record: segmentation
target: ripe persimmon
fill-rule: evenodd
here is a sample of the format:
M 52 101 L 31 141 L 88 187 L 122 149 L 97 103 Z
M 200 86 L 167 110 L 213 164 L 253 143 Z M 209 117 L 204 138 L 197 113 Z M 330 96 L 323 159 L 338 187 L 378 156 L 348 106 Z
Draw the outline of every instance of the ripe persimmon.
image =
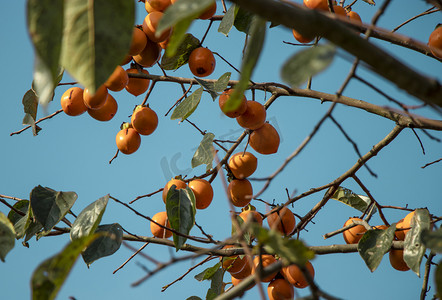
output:
M 390 263 L 393 268 L 399 271 L 406 271 L 410 269 L 403 259 L 403 254 L 404 250 L 400 249 L 390 249 L 389 256 Z
M 263 218 L 260 213 L 255 210 L 243 210 L 239 215 L 240 218 L 245 222 L 247 222 L 248 219 L 251 218 L 252 222 L 255 222 L 262 226 L 263 220 Z
M 244 267 L 246 263 L 246 258 L 244 257 L 240 257 L 239 255 L 236 255 L 232 256 L 226 256 L 221 258 L 222 265 L 223 269 L 228 271 L 229 273 L 234 274 L 235 274 L 241 271 Z M 232 245 L 227 245 L 223 247 L 223 249 L 234 248 L 234 246 Z
M 146 0 L 145 3 L 145 7 L 147 12 L 149 13 L 153 11 L 158 11 L 162 12 L 166 10 L 168 6 L 172 5 L 171 0 Z
M 134 56 L 133 57 L 134 61 L 144 67 L 151 67 L 156 63 L 157 63 L 161 56 L 161 47 L 155 42 L 154 42 L 148 38 L 147 39 L 147 40 L 145 48 L 138 54 Z
M 96 91 L 95 94 L 91 94 L 88 88 L 85 88 L 83 92 L 83 97 L 84 103 L 88 109 L 98 109 L 104 105 L 106 101 L 108 94 L 108 90 L 105 85 L 101 85 Z
M 83 97 L 83 89 L 79 87 L 72 87 L 65 91 L 61 97 L 61 106 L 63 110 L 67 115 L 72 116 L 77 116 L 83 114 L 87 109 L 86 105 L 84 104 Z
M 277 262 L 276 258 L 272 255 L 267 254 L 263 254 L 262 256 L 261 254 L 262 265 L 262 269 L 266 268 L 267 267 L 272 264 Z M 252 274 L 254 274 L 259 267 L 260 269 L 260 260 L 259 256 L 255 256 L 253 260 L 254 266 L 255 264 L 255 269 L 252 269 Z M 278 272 L 275 272 L 262 278 L 261 279 L 262 282 L 269 282 L 276 276 Z
M 413 211 L 408 214 L 404 218 L 397 222 L 396 227 L 395 236 L 400 240 L 405 240 L 405 236 L 406 234 L 410 229 L 411 225 L 411 221 L 414 215 L 415 211 Z
M 278 133 L 272 125 L 268 123 L 264 123 L 261 127 L 253 131 L 250 135 L 249 141 L 249 145 L 258 153 L 266 155 L 276 153 L 278 150 L 280 142 L 280 138 Z
M 166 184 L 163 190 L 162 195 L 163 202 L 166 203 L 167 197 L 167 195 L 171 186 L 174 185 L 176 186 L 176 189 L 182 189 L 187 187 L 187 184 L 182 180 L 173 178 Z
M 249 180 L 245 179 L 234 179 L 229 183 L 228 188 L 228 193 L 230 194 L 231 200 L 233 205 L 237 207 L 243 207 L 250 203 L 252 199 L 253 193 L 253 189 L 251 184 Z
M 282 268 L 282 273 L 286 280 L 297 288 L 302 288 L 300 289 L 307 287 L 309 284 L 300 268 L 297 265 L 293 264 Z M 315 272 L 313 266 L 308 260 L 305 266 L 311 277 L 313 279 L 315 275 Z
M 363 225 L 357 225 L 343 232 L 343 237 L 346 243 L 349 244 L 357 244 L 367 230 Z M 352 222 L 354 221 L 363 221 L 359 218 L 350 218 L 344 223 L 344 227 L 354 223 Z
M 287 236 L 291 234 L 295 227 L 296 223 L 295 217 L 293 213 L 289 208 L 285 207 L 283 207 L 278 211 L 272 212 L 267 218 L 267 222 L 270 228 L 278 231 L 282 234 Z
M 143 30 L 137 27 L 134 27 L 132 37 L 130 48 L 128 53 L 132 56 L 139 54 L 146 46 L 147 42 L 147 38 L 146 35 Z
M 188 64 L 192 74 L 198 77 L 204 77 L 208 76 L 213 73 L 216 65 L 216 61 L 214 56 L 212 52 L 208 49 L 203 47 L 198 47 L 192 51 L 189 57 Z
M 111 120 L 115 115 L 118 109 L 118 105 L 115 99 L 112 95 L 108 94 L 108 96 L 104 105 L 98 109 L 93 110 L 89 109 L 87 110 L 89 115 L 93 118 L 99 121 L 103 121 L 103 122 Z
M 247 108 L 245 112 L 236 118 L 239 125 L 244 128 L 252 130 L 255 130 L 261 127 L 265 123 L 266 117 L 266 109 L 261 103 L 254 101 L 249 100 L 245 103 L 247 104 Z
M 294 298 L 294 289 L 292 285 L 286 280 L 282 278 L 278 278 L 269 283 L 267 290 L 268 296 L 269 296 L 269 300 L 289 300 Z
M 429 38 L 428 45 L 433 55 L 441 59 L 442 59 L 442 26 L 438 24 L 438 27 L 430 34 Z
M 348 13 L 347 11 L 347 16 L 348 16 L 350 20 L 354 21 L 359 24 L 362 24 L 362 20 L 358 13 L 357 13 L 354 11 L 349 11 Z
M 115 70 L 114 71 L 107 80 L 104 85 L 109 89 L 107 90 L 116 91 L 114 92 L 120 91 L 124 89 L 128 83 L 129 79 L 127 72 L 119 65 L 115 68 Z
M 326 0 L 304 0 L 303 2 L 305 6 L 311 9 L 316 9 L 320 10 L 329 11 L 328 5 L 328 1 Z
M 201 19 L 206 20 L 211 18 L 216 12 L 217 6 L 215 0 L 214 3 L 203 12 L 199 17 L 199 19 Z
M 237 279 L 243 279 L 251 275 L 252 270 L 252 266 L 251 263 L 247 257 L 242 258 L 244 259 L 245 263 L 243 269 L 238 272 L 231 274 L 232 276 L 233 277 Z
M 213 198 L 213 189 L 209 181 L 208 181 L 204 179 L 192 179 L 188 184 L 188 185 L 194 193 L 196 201 L 196 208 L 199 209 L 204 209 L 208 207 L 211 203 Z
M 313 37 L 309 37 L 301 35 L 299 32 L 294 29 L 292 29 L 292 33 L 294 37 L 298 42 L 303 43 L 308 43 L 312 42 L 315 38 L 313 35 Z
M 347 17 L 347 13 L 345 9 L 346 8 L 342 8 L 344 7 L 338 5 L 334 5 L 333 7 L 334 13 L 340 17 Z
M 241 278 L 242 279 L 238 278 L 237 278 L 233 275 L 231 275 L 231 281 L 233 286 L 235 286 L 242 282 L 245 279 Z M 255 286 L 256 284 L 254 281 L 253 284 L 252 284 L 248 287 L 244 290 L 249 290 Z
M 163 228 L 151 221 L 150 225 L 151 231 L 154 236 L 158 238 L 168 238 L 172 236 L 172 231 Z M 170 228 L 170 224 L 167 216 L 167 212 L 165 211 L 161 211 L 163 212 L 159 212 L 152 217 L 152 220 L 168 228 Z
M 247 100 L 245 96 L 241 99 L 241 102 L 236 109 L 229 111 L 225 111 L 224 107 L 226 102 L 230 97 L 230 96 L 234 90 L 232 89 L 227 89 L 220 95 L 219 100 L 219 106 L 222 112 L 227 116 L 231 118 L 235 118 L 243 114 L 247 109 Z
M 143 22 L 142 27 L 144 32 L 150 40 L 157 43 L 160 42 L 164 41 L 170 36 L 172 31 L 171 28 L 167 29 L 161 33 L 160 37 L 156 35 L 158 25 L 163 15 L 163 13 L 159 11 L 153 11 L 148 14 L 145 18 Z
M 154 132 L 158 125 L 158 118 L 156 113 L 152 109 L 147 106 L 138 105 L 133 112 L 131 119 L 131 123 L 133 127 L 139 134 L 144 135 L 149 135 Z
M 239 179 L 242 179 L 250 176 L 256 171 L 257 167 L 257 159 L 252 153 L 248 152 L 238 152 L 230 157 L 228 164 L 229 168 L 234 176 Z
M 131 94 L 135 96 L 142 94 L 147 91 L 148 87 L 149 87 L 150 81 L 149 79 L 137 78 L 129 77 L 129 81 L 125 88 Z M 134 74 L 139 73 L 137 69 L 127 69 L 126 71 L 129 75 L 129 73 L 133 73 Z M 150 73 L 146 70 L 142 69 L 141 70 L 142 73 L 148 74 Z
M 117 133 L 116 137 L 116 141 L 117 147 L 123 154 L 131 154 L 138 150 L 139 147 L 141 143 L 141 138 L 137 131 L 129 126 L 125 126 Z

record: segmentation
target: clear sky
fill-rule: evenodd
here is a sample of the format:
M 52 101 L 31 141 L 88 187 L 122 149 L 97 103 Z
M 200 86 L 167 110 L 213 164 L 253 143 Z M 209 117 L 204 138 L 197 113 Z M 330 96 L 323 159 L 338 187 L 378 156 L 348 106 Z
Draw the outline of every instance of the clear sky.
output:
M 111 122 L 101 123 L 86 115 L 72 117 L 62 114 L 39 124 L 43 129 L 36 138 L 29 130 L 17 135 L 8 135 L 22 128 L 23 108 L 21 102 L 23 95 L 31 86 L 34 59 L 33 50 L 26 28 L 25 1 L 3 1 L 0 12 L 2 66 L 1 70 L 2 88 L 0 140 L 0 194 L 27 199 L 32 188 L 40 184 L 60 191 L 75 191 L 79 197 L 72 210 L 77 214 L 90 203 L 108 193 L 124 202 L 128 202 L 138 196 L 158 190 L 173 176 L 182 174 L 191 177 L 204 172 L 204 166 L 191 170 L 190 161 L 203 136 L 191 126 L 163 116 L 181 95 L 181 86 L 158 82 L 149 100 L 150 107 L 156 111 L 160 119 L 158 129 L 150 136 L 144 136 L 139 150 L 130 156 L 120 155 L 111 165 L 107 163 L 116 151 L 115 136 L 121 123 L 127 121 L 135 105 L 142 102 L 143 96 L 135 97 L 124 91 L 113 94 L 119 105 L 119 112 Z M 421 131 L 417 131 L 425 148 L 425 156 L 412 130 L 404 130 L 393 143 L 368 162 L 379 178 L 373 178 L 363 167 L 357 174 L 381 205 L 408 206 L 412 208 L 427 207 L 433 214 L 441 215 L 441 163 L 422 169 L 423 165 L 441 157 L 442 144 L 430 139 Z M 132 289 L 131 284 L 146 274 L 142 267 L 155 268 L 148 260 L 138 256 L 116 274 L 111 273 L 134 252 L 123 245 L 114 255 L 96 261 L 88 269 L 80 258 L 61 290 L 58 299 L 67 299 L 71 296 L 80 299 L 185 299 L 193 295 L 204 298 L 210 284 L 198 282 L 192 277 L 205 268 L 215 264 L 216 259 L 197 269 L 163 293 L 161 287 L 175 280 L 193 264 L 201 261 L 179 263 L 160 272 L 138 287 Z M 313 261 L 318 285 L 333 295 L 345 299 L 417 299 L 423 280 L 410 271 L 400 272 L 393 269 L 385 256 L 378 269 L 371 274 L 358 253 L 317 256 Z M 311 188 L 327 184 L 347 170 L 357 161 L 357 156 L 348 142 L 333 123 L 328 120 L 305 150 L 274 181 L 262 198 L 270 202 L 281 203 L 286 201 L 286 188 L 299 194 Z M 265 156 L 257 154 L 259 165 L 254 177 L 263 178 L 274 172 L 310 132 L 330 106 L 316 100 L 297 97 L 285 97 L 277 100 L 267 112 L 268 119 L 280 131 L 281 143 L 278 155 Z M 18 242 L 0 266 L 1 273 L 0 288 L 2 299 L 25 299 L 30 297 L 29 283 L 32 272 L 40 262 L 61 250 L 68 242 L 68 236 L 31 239 L 29 250 Z M 364 155 L 394 127 L 393 122 L 357 109 L 338 106 L 333 115 L 358 145 Z M 280 81 L 279 70 L 285 60 L 300 48 L 282 42 L 294 40 L 289 30 L 281 27 L 268 30 L 265 48 L 253 77 L 254 82 Z M 344 244 L 341 234 L 324 241 L 322 235 L 342 227 L 345 221 L 359 212 L 335 201 L 330 202 L 300 236 L 308 245 Z M 235 121 L 222 116 L 217 105 L 206 92 L 199 106 L 190 119 L 202 129 L 214 133 L 218 139 L 236 139 L 242 131 Z M 196 221 L 219 241 L 229 236 L 231 228 L 228 207 L 220 179 L 213 181 L 215 197 L 211 207 L 197 213 Z M 228 38 L 217 32 L 215 23 L 203 45 L 221 54 L 232 64 L 239 66 L 245 36 L 233 29 Z M 313 79 L 312 89 L 334 94 L 350 70 L 352 58 L 341 50 L 332 67 Z M 442 80 L 442 65 L 436 60 L 381 41 L 375 42 L 418 71 Z M 378 25 L 390 30 L 410 18 L 430 8 L 424 1 L 395 0 L 388 8 Z M 101 224 L 118 222 L 129 232 L 150 236 L 149 223 L 117 203 L 110 201 Z M 440 12 L 416 20 L 401 28 L 398 32 L 426 43 L 429 35 L 441 18 Z M 379 78 L 367 69 L 360 68 L 358 74 L 379 87 L 390 96 L 409 105 L 417 105 L 419 101 Z M 344 95 L 384 106 L 395 106 L 380 95 L 353 80 Z M 132 206 L 149 217 L 165 208 L 159 194 L 139 201 Z M 161 261 L 168 261 L 175 251 L 162 246 L 149 245 L 143 252 Z M 302 216 L 324 195 L 320 192 L 295 203 L 293 211 Z M 353 8 L 368 23 L 383 0 L 373 7 L 360 0 Z M 239 78 L 234 70 L 217 57 L 216 71 L 209 77 L 215 79 L 227 71 L 232 72 L 232 79 Z M 60 109 L 60 97 L 67 87 L 59 87 L 48 109 L 49 114 Z M 189 29 L 198 39 L 202 36 L 209 21 L 198 21 Z M 405 217 L 405 212 L 385 209 L 385 214 L 391 223 Z M 173 76 L 192 77 L 187 65 L 175 72 L 167 72 Z M 140 24 L 146 14 L 142 3 L 138 3 L 136 23 Z M 414 112 L 430 118 L 441 118 L 425 107 Z M 347 181 L 342 185 L 362 194 L 362 190 L 352 181 Z M 257 288 L 246 293 L 245 299 L 257 299 Z M 263 183 L 254 180 L 253 189 L 258 192 Z M 264 213 L 267 207 L 256 201 L 257 210 Z M 375 215 L 370 225 L 382 224 L 379 216 Z M 265 95 L 258 91 L 255 98 L 263 103 Z M 160 69 L 156 66 L 148 71 L 160 75 Z M 296 291 L 302 296 L 309 295 L 306 289 Z M 430 132 L 434 136 L 442 140 L 441 132 Z M 2 205 L 0 211 L 7 214 L 9 210 Z M 45 112 L 39 109 L 38 118 L 45 116 Z M 201 235 L 195 227 L 191 234 Z M 62 82 L 72 80 L 67 75 Z M 429 297 L 435 292 L 432 286 Z M 130 244 L 138 248 L 142 244 Z

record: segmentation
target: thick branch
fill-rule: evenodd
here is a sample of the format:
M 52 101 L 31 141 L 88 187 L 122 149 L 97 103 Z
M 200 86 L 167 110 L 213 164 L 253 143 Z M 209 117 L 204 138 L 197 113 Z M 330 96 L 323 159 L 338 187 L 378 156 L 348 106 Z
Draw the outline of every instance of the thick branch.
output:
M 419 73 L 409 67 L 394 57 L 389 53 L 359 36 L 354 30 L 335 16 L 331 16 L 327 13 L 323 13 L 316 10 L 312 10 L 296 4 L 289 4 L 272 0 L 230 0 L 245 9 L 273 22 L 282 24 L 289 28 L 296 28 L 302 35 L 311 36 L 317 35 L 325 38 L 365 62 L 372 70 L 408 93 L 418 98 L 424 102 L 442 107 L 442 87 L 436 79 L 430 78 Z

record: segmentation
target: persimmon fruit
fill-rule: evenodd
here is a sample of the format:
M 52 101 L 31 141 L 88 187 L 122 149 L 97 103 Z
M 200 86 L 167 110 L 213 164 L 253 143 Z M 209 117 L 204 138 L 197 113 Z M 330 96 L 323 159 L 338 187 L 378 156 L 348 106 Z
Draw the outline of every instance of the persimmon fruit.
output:
M 294 215 L 292 211 L 288 208 L 287 207 L 283 207 L 278 211 L 272 212 L 267 218 L 267 222 L 270 228 L 278 231 L 282 234 L 286 236 L 291 234 L 292 233 L 294 229 L 296 224 L 296 220 Z
M 307 287 L 309 284 L 300 268 L 297 265 L 293 264 L 282 268 L 282 273 L 286 280 L 297 288 L 302 288 L 300 289 Z M 305 266 L 306 269 L 309 273 L 312 279 L 314 278 L 315 274 L 315 272 L 313 266 L 310 261 L 307 261 L 307 262 Z
M 158 238 L 168 238 L 172 236 L 172 231 L 163 228 L 151 221 L 150 225 L 151 231 L 154 236 Z M 165 211 L 161 211 L 163 212 L 159 212 L 152 217 L 152 220 L 168 228 L 170 228 L 170 224 L 167 216 L 167 212 Z
M 202 47 L 198 47 L 192 51 L 189 57 L 188 64 L 192 74 L 198 77 L 204 77 L 208 76 L 212 74 L 214 70 L 216 65 L 216 61 L 212 51 L 206 48 Z
M 87 111 L 87 108 L 83 100 L 83 89 L 79 87 L 72 87 L 65 91 L 61 97 L 61 106 L 64 112 L 65 113 L 70 116 L 77 116 L 82 114 Z
M 255 101 L 247 100 L 247 108 L 245 112 L 236 118 L 239 125 L 244 128 L 252 130 L 255 130 L 261 127 L 265 123 L 266 117 L 266 110 L 264 106 L 260 103 Z
M 406 234 L 410 229 L 411 225 L 411 221 L 414 215 L 415 211 L 413 211 L 408 214 L 404 218 L 397 222 L 396 227 L 395 236 L 400 240 L 405 240 L 405 236 Z
M 205 20 L 209 19 L 215 15 L 217 7 L 215 0 L 214 3 L 205 10 L 199 17 L 199 19 L 201 19 Z
M 231 275 L 231 281 L 233 286 L 235 286 L 242 282 L 245 279 L 241 278 L 242 279 L 238 278 L 237 278 L 233 275 Z M 256 284 L 254 281 L 253 284 L 252 284 L 248 287 L 244 290 L 249 290 L 255 286 Z
M 144 67 L 151 67 L 156 63 L 157 63 L 161 56 L 161 47 L 155 42 L 154 42 L 148 38 L 147 39 L 147 40 L 145 48 L 138 54 L 134 56 L 133 57 L 134 61 Z
M 403 254 L 404 250 L 400 249 L 390 249 L 389 256 L 390 263 L 393 268 L 399 271 L 406 271 L 410 269 L 403 259 Z
M 249 152 L 238 152 L 230 157 L 228 164 L 229 168 L 234 176 L 238 179 L 243 179 L 252 175 L 256 171 L 258 162 L 257 158 L 253 154 Z
M 149 79 L 128 77 L 130 78 L 129 79 L 128 83 L 125 88 L 131 94 L 135 96 L 142 94 L 147 91 L 148 87 L 149 87 L 150 81 Z M 130 73 L 134 74 L 139 73 L 137 69 L 128 69 L 125 71 L 129 74 Z M 141 73 L 149 74 L 148 70 L 141 69 Z
M 266 268 L 267 267 L 272 264 L 277 262 L 276 258 L 272 255 L 267 254 L 263 254 L 262 256 L 261 254 L 262 265 L 262 269 Z M 255 266 L 255 269 L 250 273 L 254 274 L 259 267 L 260 269 L 260 260 L 259 256 L 255 256 L 253 260 L 253 262 Z M 278 273 L 279 272 L 275 272 L 262 278 L 261 279 L 262 282 L 270 282 Z
M 127 72 L 119 65 L 115 68 L 115 70 L 114 71 L 107 80 L 104 85 L 109 89 L 107 90 L 116 91 L 114 92 L 120 91 L 124 89 L 128 83 L 129 79 Z
M 171 4 L 171 0 L 147 0 L 145 1 L 146 11 L 150 12 L 153 11 L 158 11 L 162 12 L 166 10 L 172 3 Z M 149 9 L 148 11 L 148 7 L 149 5 Z M 149 11 L 150 10 L 152 11 Z
M 263 218 L 260 213 L 255 210 L 243 210 L 239 215 L 240 218 L 245 222 L 247 222 L 249 218 L 250 219 L 254 222 L 262 226 L 263 220 Z
M 135 109 L 131 117 L 131 123 L 133 127 L 139 134 L 144 135 L 149 135 L 154 132 L 158 125 L 158 117 L 154 110 L 147 106 L 138 105 Z
M 347 17 L 347 13 L 344 7 L 338 5 L 334 5 L 333 7 L 334 13 L 340 17 Z
M 106 121 L 110 121 L 115 115 L 117 113 L 118 107 L 117 101 L 115 99 L 111 94 L 109 94 L 104 105 L 98 109 L 94 110 L 90 109 L 87 110 L 89 115 L 93 118 L 99 121 L 105 122 Z
M 347 16 L 348 16 L 350 20 L 354 21 L 359 24 L 362 24 L 362 20 L 359 14 L 354 11 L 349 11 L 348 13 L 347 11 Z
M 163 15 L 163 13 L 159 11 L 153 11 L 148 14 L 145 18 L 143 22 L 142 27 L 144 32 L 150 40 L 157 43 L 160 42 L 165 41 L 170 36 L 172 31 L 171 28 L 164 30 L 158 37 L 156 34 L 158 25 Z
M 305 6 L 311 9 L 323 10 L 324 11 L 329 11 L 327 0 L 304 0 L 303 2 Z
M 230 194 L 231 200 L 233 205 L 237 207 L 243 207 L 250 203 L 252 199 L 253 193 L 253 189 L 251 184 L 249 180 L 245 179 L 234 179 L 229 183 L 228 188 L 228 193 Z
M 227 101 L 230 97 L 234 90 L 233 89 L 229 89 L 227 90 L 226 90 L 220 95 L 219 100 L 219 106 L 222 112 L 227 116 L 231 118 L 235 118 L 243 114 L 247 109 L 247 100 L 245 96 L 243 94 L 243 96 L 240 103 L 237 107 L 236 109 L 228 111 L 225 110 L 225 106 Z
M 182 189 L 187 187 L 187 185 L 183 180 L 174 178 L 175 179 L 171 179 L 165 186 L 162 193 L 162 198 L 164 203 L 166 203 L 167 197 L 167 195 L 171 186 L 174 185 L 176 186 L 176 189 Z
M 349 244 L 357 244 L 367 230 L 363 225 L 357 225 L 343 232 L 343 237 L 346 243 Z M 358 218 L 350 218 L 344 223 L 344 227 L 354 223 L 352 222 L 354 221 L 362 221 L 362 219 Z
M 315 39 L 314 35 L 313 37 L 309 37 L 302 35 L 297 31 L 294 29 L 292 29 L 292 33 L 294 37 L 298 42 L 303 43 L 309 43 L 311 42 Z
M 95 94 L 91 94 L 88 88 L 85 88 L 83 92 L 83 97 L 84 103 L 88 109 L 98 109 L 104 105 L 106 101 L 108 94 L 108 90 L 105 85 L 101 85 L 96 91 Z
M 286 280 L 282 278 L 278 278 L 269 283 L 267 290 L 268 296 L 269 296 L 269 300 L 289 300 L 294 298 L 294 289 L 292 285 Z
M 222 265 L 223 269 L 228 271 L 229 273 L 234 274 L 235 274 L 241 271 L 244 267 L 246 263 L 246 258 L 244 257 L 241 258 L 238 254 L 233 256 L 226 256 L 221 258 Z M 223 249 L 234 248 L 234 246 L 232 245 L 227 245 L 223 247 Z
M 442 26 L 440 25 L 429 35 L 428 45 L 433 55 L 441 59 L 442 59 Z
M 199 209 L 206 209 L 211 203 L 213 199 L 213 195 L 214 195 L 212 186 L 211 186 L 210 182 L 204 179 L 192 179 L 188 184 L 189 187 L 193 192 L 195 196 L 196 202 L 196 208 Z
M 133 30 L 132 38 L 130 48 L 128 53 L 131 57 L 138 54 L 145 48 L 147 43 L 147 39 L 146 35 L 143 31 L 143 30 L 137 27 L 134 27 Z
M 141 138 L 137 131 L 134 129 L 130 127 L 126 128 L 124 128 L 119 131 L 116 136 L 116 140 L 117 148 L 124 154 L 131 154 L 137 151 L 141 143 Z
M 278 133 L 272 125 L 268 123 L 264 123 L 261 127 L 253 131 L 250 135 L 249 141 L 249 145 L 257 152 L 261 154 L 267 155 L 272 154 L 277 152 L 279 147 L 280 142 L 280 138 Z
M 239 271 L 233 274 L 231 274 L 232 276 L 233 277 L 237 279 L 243 279 L 251 275 L 252 270 L 252 266 L 247 257 L 242 258 L 244 259 L 245 263 L 243 268 Z

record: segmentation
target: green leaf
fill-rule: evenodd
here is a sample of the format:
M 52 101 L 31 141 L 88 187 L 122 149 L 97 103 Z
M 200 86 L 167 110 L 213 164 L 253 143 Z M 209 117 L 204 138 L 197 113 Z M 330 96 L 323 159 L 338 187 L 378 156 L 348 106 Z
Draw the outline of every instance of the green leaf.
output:
M 330 65 L 333 60 L 336 50 L 335 46 L 329 44 L 306 48 L 298 52 L 288 59 L 281 69 L 281 78 L 292 87 L 298 87 L 307 82 L 310 77 L 315 75 L 326 69 Z
M 176 185 L 172 185 L 167 195 L 166 206 L 167 214 L 171 228 L 185 235 L 188 235 L 195 222 L 196 206 L 195 201 L 195 197 L 191 189 L 187 187 L 184 189 L 176 189 Z M 178 235 L 173 232 L 173 239 L 177 252 L 188 239 L 184 236 Z
M 104 0 L 97 0 L 93 1 L 85 0 L 70 0 L 65 2 L 65 15 L 64 32 L 61 59 L 63 67 L 80 83 L 87 88 L 93 93 L 104 83 L 123 59 L 127 53 L 130 46 L 135 18 L 135 1 L 119 0 L 110 1 Z
M 59 74 L 60 59 L 63 35 L 64 0 L 27 0 L 27 19 L 29 32 L 36 51 L 35 60 L 34 79 L 35 85 L 34 85 L 36 93 L 38 94 L 40 103 L 45 106 L 52 100 L 53 95 L 53 91 L 57 83 L 57 78 Z
M 221 262 L 219 262 L 213 266 L 206 269 L 202 272 L 194 276 L 195 279 L 199 281 L 210 280 L 215 274 L 219 269 L 221 265 Z
M 75 192 L 66 192 L 56 191 L 46 187 L 43 187 L 39 185 L 31 191 L 30 200 L 31 207 L 36 220 L 42 224 L 45 231 L 50 231 L 69 211 L 78 197 Z
M 22 102 L 24 109 L 25 115 L 22 122 L 23 125 L 30 125 L 32 128 L 33 134 L 35 137 L 38 133 L 38 128 L 35 123 L 36 119 L 37 112 L 38 106 L 38 97 L 35 92 L 31 89 L 25 93 L 25 94 L 22 100 Z
M 435 272 L 435 281 L 437 294 L 439 297 L 440 299 L 442 296 L 442 260 L 440 261 L 439 262 Z
M 5 263 L 5 258 L 8 252 L 13 249 L 13 248 L 15 244 L 15 238 L 16 234 L 13 225 L 6 215 L 1 212 L 0 213 L 0 260 Z
M 239 9 L 236 5 L 232 4 L 223 17 L 218 28 L 218 32 L 219 32 L 227 36 L 234 24 L 236 15 Z
M 264 249 L 269 253 L 277 254 L 289 264 L 293 264 L 304 265 L 315 256 L 314 252 L 307 248 L 304 243 L 300 240 L 291 239 L 287 237 L 282 236 L 278 231 L 274 230 L 269 230 L 257 224 L 252 224 L 253 232 L 260 245 L 264 245 Z
M 158 25 L 157 30 L 157 35 L 161 35 L 162 32 L 168 28 L 172 27 L 178 23 L 184 20 L 192 18 L 195 19 L 204 11 L 213 4 L 214 0 L 197 0 L 199 1 L 191 0 L 181 0 L 175 3 L 167 8 Z
M 210 300 L 214 299 L 223 292 L 223 279 L 224 271 L 220 268 L 219 268 L 212 277 L 211 280 L 211 286 L 208 291 L 206 296 L 206 300 Z
M 165 70 L 175 70 L 187 63 L 190 55 L 192 51 L 198 47 L 200 43 L 200 41 L 190 33 L 186 33 L 184 36 L 182 41 L 177 48 L 175 54 L 172 56 L 163 55 L 160 66 Z
M 250 230 L 246 230 L 243 235 L 243 237 L 242 237 L 247 244 L 250 244 L 250 242 L 252 238 L 251 228 L 248 229 Z M 240 227 L 240 228 L 244 228 L 244 221 L 240 216 L 236 216 L 236 219 Z M 231 235 L 234 236 L 238 233 L 237 232 L 235 224 L 232 221 L 232 224 Z
M 429 213 L 427 209 L 417 209 L 414 214 L 411 221 L 411 227 L 410 231 L 406 233 L 404 244 L 404 251 L 403 258 L 406 263 L 410 268 L 414 272 L 420 277 L 420 266 L 422 258 L 425 253 L 426 248 L 421 241 L 421 235 L 423 230 L 428 230 L 430 227 L 430 218 Z
M 71 240 L 77 239 L 81 237 L 90 235 L 94 233 L 101 221 L 102 217 L 104 213 L 109 199 L 109 195 L 100 198 L 89 205 L 84 209 L 80 213 L 72 225 L 70 233 Z
M 230 78 L 231 74 L 230 72 L 226 72 L 215 82 L 210 82 L 199 78 L 195 78 L 196 80 L 205 90 L 209 91 L 209 92 L 213 99 L 214 100 L 220 95 L 218 94 L 222 92 L 227 88 Z
M 345 204 L 362 212 L 365 212 L 370 204 L 370 200 L 368 197 L 356 194 L 350 190 L 342 187 L 339 187 L 335 192 L 331 198 L 332 199 L 339 201 Z M 376 208 L 374 208 L 374 212 L 376 212 Z
M 180 119 L 183 121 L 189 117 L 196 109 L 201 99 L 202 94 L 203 90 L 204 89 L 200 88 L 195 91 L 188 97 L 183 100 L 174 110 L 171 116 L 171 120 Z
M 206 170 L 210 170 L 212 167 L 212 162 L 214 157 L 214 153 L 213 140 L 215 136 L 214 134 L 209 132 L 204 135 L 202 140 L 195 153 L 191 161 L 191 165 L 193 169 L 194 168 L 200 165 L 205 164 L 206 166 Z
M 11 210 L 8 214 L 8 218 L 11 222 L 13 224 L 16 235 L 16 238 L 19 239 L 23 237 L 25 233 L 26 228 L 26 224 L 28 217 L 27 215 L 30 203 L 29 200 L 21 200 L 14 204 L 13 207 L 14 209 L 23 213 L 23 215 L 22 215 L 11 209 Z
M 371 272 L 374 272 L 379 265 L 384 255 L 388 252 L 391 247 L 394 237 L 394 233 L 396 228 L 395 224 L 390 225 L 386 230 L 376 229 L 369 230 L 365 232 L 358 244 L 358 251 L 360 255 L 364 261 Z
M 70 243 L 59 253 L 41 263 L 33 273 L 31 278 L 32 296 L 32 300 L 49 300 L 54 299 L 64 282 L 78 257 L 81 252 L 96 236 L 88 236 L 74 241 Z
M 241 67 L 240 79 L 237 85 L 235 86 L 234 91 L 226 102 L 224 106 L 224 111 L 231 111 L 237 108 L 241 103 L 244 92 L 247 88 L 252 74 L 261 52 L 264 43 L 266 31 L 266 21 L 256 16 L 253 19 L 250 29 L 250 34 L 251 36 L 248 42 L 245 52 Z
M 421 234 L 421 240 L 424 246 L 437 253 L 442 253 L 442 228 L 437 229 L 439 230 L 433 231 L 427 230 L 423 230 Z
M 165 55 L 163 56 L 170 57 L 175 55 L 177 50 L 182 43 L 185 37 L 187 30 L 190 26 L 194 20 L 194 18 L 189 18 L 181 21 L 176 24 L 171 35 L 165 51 Z
M 95 233 L 100 233 L 100 236 L 95 239 L 84 251 L 82 254 L 83 259 L 88 267 L 95 261 L 103 257 L 112 255 L 114 253 L 119 249 L 123 240 L 123 231 L 121 226 L 117 222 L 112 224 L 101 225 L 96 229 Z
M 252 24 L 254 17 L 254 15 L 246 10 L 239 8 L 239 9 L 235 14 L 235 18 L 234 25 L 237 30 L 243 32 L 249 35 L 249 30 L 251 35 L 253 31 L 252 29 L 251 31 Z

